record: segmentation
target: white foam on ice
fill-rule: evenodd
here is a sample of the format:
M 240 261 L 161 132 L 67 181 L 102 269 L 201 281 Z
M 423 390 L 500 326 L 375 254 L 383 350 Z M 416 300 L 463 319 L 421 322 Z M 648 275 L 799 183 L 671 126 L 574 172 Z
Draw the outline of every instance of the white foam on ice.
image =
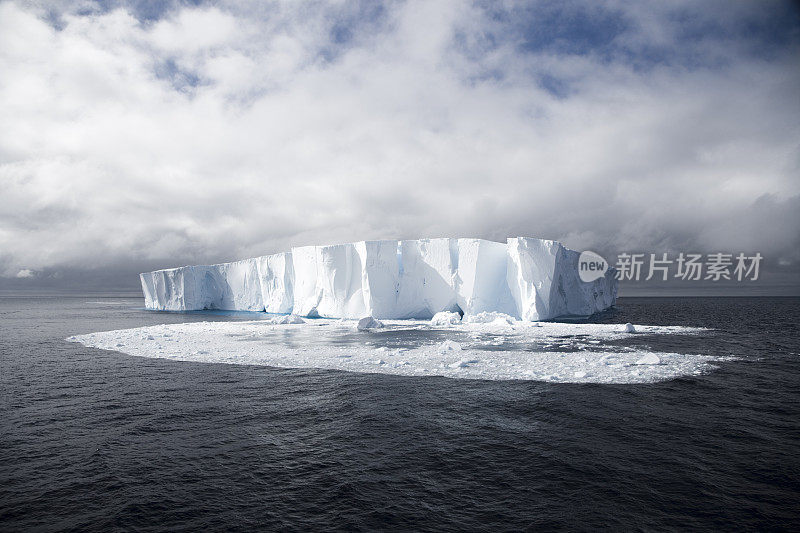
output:
M 162 325 L 73 336 L 68 339 L 95 348 L 117 351 L 136 356 L 194 362 L 262 365 L 285 368 L 313 368 L 410 376 L 441 376 L 453 378 L 593 383 L 648 383 L 703 373 L 713 368 L 720 359 L 702 355 L 659 352 L 631 348 L 607 343 L 633 336 L 615 324 L 591 324 L 537 323 L 501 320 L 449 323 L 433 326 L 428 321 L 408 320 L 383 321 L 385 327 L 357 332 L 355 320 L 307 319 L 242 322 L 201 322 Z M 699 328 L 636 325 L 637 335 L 699 335 L 706 331 Z

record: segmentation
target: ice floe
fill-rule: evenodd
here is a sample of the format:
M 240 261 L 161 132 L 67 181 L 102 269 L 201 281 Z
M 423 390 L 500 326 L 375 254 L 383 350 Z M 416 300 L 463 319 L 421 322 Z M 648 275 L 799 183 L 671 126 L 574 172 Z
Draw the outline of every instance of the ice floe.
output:
M 531 323 L 486 313 L 483 321 L 455 321 L 451 315 L 434 324 L 419 320 L 387 320 L 380 322 L 369 316 L 360 320 L 304 319 L 291 314 L 277 319 L 246 322 L 229 321 L 168 324 L 74 336 L 67 339 L 95 348 L 117 351 L 136 356 L 184 361 L 271 366 L 285 368 L 313 368 L 410 376 L 441 376 L 453 378 L 593 383 L 648 383 L 699 374 L 714 368 L 714 363 L 722 359 L 704 355 L 654 351 L 641 346 L 625 346 L 618 341 L 635 336 L 617 324 Z M 699 328 L 635 325 L 637 342 L 649 336 L 702 335 L 708 331 Z

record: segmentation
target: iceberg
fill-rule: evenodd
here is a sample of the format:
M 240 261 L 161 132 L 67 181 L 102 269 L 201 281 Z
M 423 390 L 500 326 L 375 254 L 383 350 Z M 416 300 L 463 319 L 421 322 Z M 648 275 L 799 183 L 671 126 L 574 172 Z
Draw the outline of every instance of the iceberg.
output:
M 212 309 L 259 311 L 265 310 L 257 259 L 248 259 L 240 261 L 213 265 L 190 266 L 139 274 L 145 298 L 145 307 L 151 309 L 177 311 Z
M 581 280 L 579 275 L 578 264 L 580 253 L 566 248 L 557 241 L 518 237 L 508 240 L 507 282 L 515 304 L 515 317 L 532 321 L 567 316 L 589 316 L 612 306 L 616 299 L 617 290 L 616 269 L 609 269 L 604 276 L 588 283 Z
M 467 318 L 495 314 L 526 321 L 537 321 L 569 316 L 588 316 L 613 306 L 618 288 L 614 268 L 592 282 L 581 281 L 578 270 L 579 254 L 556 241 L 516 236 L 504 243 L 472 238 L 437 238 L 433 239 L 364 241 L 344 244 L 295 247 L 292 251 L 215 265 L 188 266 L 140 274 L 146 309 L 180 311 L 208 309 L 256 311 L 312 317 L 357 319 L 370 316 L 379 319 L 430 319 L 440 312 L 456 313 Z

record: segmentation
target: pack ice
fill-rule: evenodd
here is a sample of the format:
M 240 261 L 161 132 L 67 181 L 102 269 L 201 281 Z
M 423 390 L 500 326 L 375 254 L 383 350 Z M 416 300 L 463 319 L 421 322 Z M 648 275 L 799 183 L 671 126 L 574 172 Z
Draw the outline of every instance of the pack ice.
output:
M 348 318 L 374 317 L 380 319 L 430 318 L 438 312 L 459 312 L 468 317 L 490 312 L 503 313 L 522 320 L 536 321 L 568 316 L 587 316 L 613 306 L 618 286 L 612 269 L 594 282 L 582 282 L 578 270 L 579 254 L 556 241 L 516 236 L 505 243 L 467 238 L 367 241 L 334 245 L 297 247 L 288 252 L 215 265 L 189 266 L 140 274 L 146 307 L 150 309 L 179 311 L 208 309 L 262 311 L 311 317 Z

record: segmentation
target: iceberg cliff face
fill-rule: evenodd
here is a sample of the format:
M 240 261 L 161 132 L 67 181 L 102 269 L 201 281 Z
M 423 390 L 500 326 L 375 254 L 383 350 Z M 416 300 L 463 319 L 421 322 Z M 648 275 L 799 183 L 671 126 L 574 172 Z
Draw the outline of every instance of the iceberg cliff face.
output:
M 507 272 L 508 256 L 506 244 L 479 239 L 458 239 L 457 299 L 458 305 L 468 317 L 484 312 L 500 312 L 513 316 L 517 316 L 514 303 L 507 281 Z
M 458 311 L 470 317 L 485 312 L 500 312 L 525 320 L 535 321 L 573 315 L 590 315 L 614 305 L 618 285 L 612 270 L 591 283 L 582 282 L 578 270 L 578 254 L 555 241 L 518 237 L 501 243 L 479 239 L 439 239 L 368 241 L 338 245 L 297 247 L 288 252 L 216 265 L 183 267 L 140 274 L 147 309 L 174 310 L 223 309 L 257 311 L 337 318 L 429 318 L 441 311 Z
M 616 300 L 617 284 L 613 269 L 606 272 L 604 276 L 592 282 L 584 282 L 580 279 L 578 267 L 579 253 L 566 248 L 558 242 L 554 241 L 519 237 L 508 239 L 507 281 L 515 306 L 515 316 L 524 320 L 540 320 L 564 316 L 587 316 L 611 307 Z
M 291 252 L 286 252 L 255 258 L 259 279 L 260 290 L 265 312 L 285 314 L 292 312 L 294 301 L 294 266 Z
M 169 310 L 188 310 L 215 309 L 261 311 L 265 309 L 258 267 L 258 258 L 213 265 L 188 266 L 140 274 L 145 300 L 145 305 L 148 309 Z
M 304 316 L 342 317 L 357 318 L 370 314 L 370 296 L 367 263 L 368 250 L 372 251 L 371 243 L 360 242 L 355 243 L 325 246 L 311 246 L 296 248 L 292 251 L 295 273 L 294 313 Z
M 145 299 L 145 307 L 149 309 L 170 310 L 182 310 L 197 309 L 194 297 L 195 288 L 194 273 L 194 267 L 183 267 L 139 274 Z
M 456 306 L 456 296 L 454 288 L 454 279 L 456 272 L 457 261 L 453 239 L 441 238 L 400 241 L 397 252 L 400 272 L 400 281 L 397 291 L 397 318 L 427 318 L 442 310 L 453 310 Z

